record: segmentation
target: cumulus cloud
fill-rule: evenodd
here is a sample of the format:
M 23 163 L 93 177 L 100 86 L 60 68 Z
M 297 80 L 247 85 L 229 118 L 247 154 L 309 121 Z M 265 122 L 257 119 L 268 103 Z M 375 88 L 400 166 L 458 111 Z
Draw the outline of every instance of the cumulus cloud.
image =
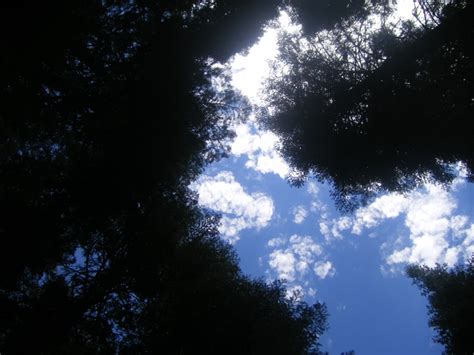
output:
M 274 239 L 270 239 L 267 243 L 267 246 L 273 248 L 279 247 L 285 244 L 286 244 L 287 241 L 283 238 L 272 238 Z
M 327 257 L 323 253 L 322 247 L 318 244 L 309 236 L 302 236 L 294 234 L 289 238 L 283 238 L 281 237 L 272 239 L 267 242 L 267 246 L 274 249 L 268 256 L 269 269 L 267 273 L 288 283 L 290 288 L 296 287 L 303 295 L 315 296 L 316 292 L 314 288 L 309 287 L 309 281 L 303 282 L 311 274 L 310 271 L 313 271 L 315 275 L 322 279 L 333 276 L 335 269 L 331 262 L 327 261 Z
M 326 220 L 327 219 L 322 219 L 319 224 L 320 229 L 320 233 L 324 236 L 326 240 L 329 240 L 333 235 L 333 233 L 331 231 L 331 222 Z
M 352 233 L 359 235 L 361 234 L 363 228 L 369 228 L 377 226 L 381 221 L 398 217 L 401 213 L 405 211 L 410 202 L 410 198 L 398 193 L 389 193 L 391 194 L 384 195 L 378 198 L 368 206 L 357 210 L 355 214 L 354 222 L 352 228 Z
M 277 272 L 278 278 L 291 282 L 295 280 L 296 270 L 295 263 L 296 265 L 296 259 L 294 254 L 289 250 L 283 251 L 285 250 L 274 250 L 270 255 L 269 260 L 269 264 L 272 269 Z
M 328 219 L 328 206 L 323 202 L 323 198 L 319 195 L 320 193 L 320 185 L 313 181 L 309 181 L 306 186 L 307 186 L 307 191 L 311 199 L 309 210 L 314 213 L 319 215 L 321 221 Z
M 342 232 L 347 230 L 356 235 L 360 235 L 366 230 L 373 228 L 390 219 L 402 218 L 406 229 L 392 246 L 392 251 L 386 242 L 382 249 L 386 255 L 385 260 L 388 266 L 388 270 L 395 271 L 397 265 L 401 266 L 407 263 L 424 264 L 428 266 L 433 266 L 437 263 L 445 263 L 451 267 L 459 262 L 461 258 L 469 257 L 470 252 L 474 250 L 474 228 L 470 229 L 468 216 L 455 214 L 457 207 L 457 201 L 451 191 L 437 184 L 427 183 L 423 188 L 406 194 L 390 193 L 379 197 L 366 207 L 360 208 L 350 217 L 346 216 L 334 219 L 325 218 L 321 220 L 319 225 L 321 233 L 327 240 L 342 238 Z M 456 188 L 460 186 L 461 181 L 455 181 Z
M 301 224 L 305 219 L 308 215 L 308 211 L 306 210 L 304 206 L 300 205 L 293 209 L 293 222 L 297 224 Z
M 319 223 L 320 231 L 327 241 L 334 239 L 342 239 L 343 233 L 349 229 L 352 234 L 359 235 L 366 229 L 376 227 L 385 220 L 395 218 L 406 212 L 411 201 L 410 197 L 402 194 L 394 193 L 390 193 L 385 195 L 380 196 L 367 206 L 357 209 L 352 216 L 344 216 L 337 218 L 330 218 L 327 214 L 323 215 Z
M 315 261 L 315 257 L 322 255 L 322 249 L 320 245 L 316 244 L 310 236 L 301 236 L 294 234 L 287 240 L 280 238 L 271 239 L 267 244 L 269 247 L 280 248 L 273 250 L 269 257 L 269 265 L 272 270 L 275 271 L 278 278 L 283 279 L 290 282 L 295 281 L 296 278 L 300 278 L 306 274 L 310 267 Z
M 319 188 L 317 184 L 315 182 L 311 181 L 307 183 L 307 191 L 310 195 L 315 196 L 317 196 L 319 192 Z
M 274 211 L 274 207 L 273 200 L 268 196 L 262 193 L 257 192 L 248 194 L 235 178 L 230 171 L 222 171 L 215 176 L 203 176 L 191 187 L 200 194 L 198 201 L 200 205 L 216 211 L 222 213 L 221 225 L 219 229 L 225 239 L 234 244 L 239 238 L 238 234 L 241 230 L 249 228 L 255 228 L 259 229 L 267 226 L 271 219 Z
M 323 262 L 316 262 L 313 269 L 315 273 L 320 279 L 324 279 L 327 277 L 331 277 L 334 275 L 335 271 L 334 267 L 330 261 L 327 261 Z
M 405 216 L 405 225 L 409 231 L 409 235 L 410 245 L 405 248 L 396 250 L 387 257 L 387 264 L 408 263 L 418 263 L 433 266 L 437 263 L 446 263 L 450 266 L 455 265 L 458 261 L 458 257 L 460 250 L 452 246 L 455 242 L 455 238 L 463 234 L 462 227 L 468 221 L 462 216 L 451 216 L 458 205 L 452 195 L 446 190 L 439 186 L 430 184 L 426 186 L 425 191 L 421 192 L 417 191 L 406 197 L 407 204 L 404 210 Z
M 277 148 L 279 144 L 279 140 L 277 136 L 271 132 L 259 130 L 255 125 L 250 123 L 237 125 L 235 128 L 236 137 L 231 146 L 231 153 L 238 157 L 244 155 L 248 156 L 245 165 L 248 168 L 264 174 L 269 173 L 273 173 L 278 175 L 283 179 L 289 174 L 289 166 L 278 152 Z
M 464 230 L 465 237 L 464 241 L 462 243 L 462 248 L 464 251 L 464 258 L 468 258 L 472 255 L 474 255 L 474 224 L 472 224 L 469 229 Z

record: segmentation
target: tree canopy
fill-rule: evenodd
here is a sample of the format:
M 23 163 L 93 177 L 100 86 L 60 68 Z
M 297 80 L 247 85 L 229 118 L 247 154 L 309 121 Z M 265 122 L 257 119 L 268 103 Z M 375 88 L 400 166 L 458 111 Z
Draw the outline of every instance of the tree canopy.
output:
M 266 92 L 268 106 L 260 115 L 265 125 L 281 137 L 283 155 L 295 170 L 291 180 L 297 185 L 313 174 L 321 180 L 329 180 L 334 186 L 334 194 L 340 207 L 351 209 L 379 191 L 406 191 L 429 179 L 448 184 L 457 174 L 452 165 L 461 161 L 467 169 L 470 179 L 474 168 L 473 151 L 473 47 L 473 3 L 468 1 L 417 0 L 413 19 L 392 21 L 390 15 L 394 8 L 385 3 L 366 3 L 365 11 L 356 11 L 329 27 L 314 33 L 305 31 L 290 34 L 283 32 L 280 38 L 280 57 L 273 76 L 267 84 Z
M 422 294 L 427 297 L 429 302 L 428 311 L 430 317 L 429 321 L 429 325 L 437 331 L 436 341 L 444 345 L 448 354 L 471 354 L 474 350 L 474 340 L 472 336 L 474 317 L 474 306 L 472 301 L 474 298 L 474 256 L 464 265 L 460 265 L 450 271 L 446 265 L 438 265 L 434 268 L 430 268 L 425 266 L 414 265 L 407 267 L 407 275 L 412 279 L 413 283 L 419 287 Z
M 144 0 L 41 2 L 24 0 L 0 5 L 0 37 L 5 50 L 0 59 L 0 303 L 0 352 L 6 354 L 118 354 L 156 353 L 173 354 L 319 354 L 318 338 L 328 328 L 325 304 L 310 305 L 288 296 L 282 283 L 251 279 L 241 273 L 235 251 L 218 237 L 219 216 L 200 208 L 189 185 L 209 163 L 227 155 L 231 122 L 245 119 L 250 110 L 247 101 L 232 88 L 223 61 L 256 42 L 265 22 L 275 17 L 283 6 L 303 25 L 303 33 L 281 36 L 281 57 L 284 76 L 272 78 L 267 89 L 269 109 L 260 114 L 265 124 L 282 138 L 282 151 L 296 171 L 295 182 L 303 181 L 308 174 L 333 181 L 341 206 L 350 206 L 380 189 L 403 190 L 412 187 L 427 176 L 447 183 L 454 175 L 449 164 L 461 160 L 472 173 L 472 74 L 473 5 L 467 1 L 418 0 L 418 19 L 393 25 L 385 21 L 390 12 L 390 0 L 335 0 L 204 0 L 160 1 Z M 434 325 L 441 331 L 440 340 L 451 347 L 450 317 L 437 315 L 436 292 L 427 286 L 429 269 L 411 269 L 411 276 L 433 300 Z M 456 280 L 463 279 L 468 271 L 457 270 Z
M 218 217 L 199 208 L 188 186 L 208 163 L 226 154 L 230 120 L 244 119 L 248 111 L 245 100 L 231 89 L 219 62 L 254 42 L 263 23 L 277 14 L 277 1 L 126 1 L 51 1 L 44 3 L 26 1 L 0 5 L 1 39 L 5 49 L 0 61 L 0 264 L 0 352 L 5 353 L 71 354 L 148 353 L 181 354 L 201 353 L 256 354 L 268 351 L 277 354 L 299 354 L 317 352 L 319 337 L 326 328 L 327 312 L 323 304 L 309 305 L 286 297 L 284 286 L 247 278 L 241 273 L 234 250 L 218 238 Z

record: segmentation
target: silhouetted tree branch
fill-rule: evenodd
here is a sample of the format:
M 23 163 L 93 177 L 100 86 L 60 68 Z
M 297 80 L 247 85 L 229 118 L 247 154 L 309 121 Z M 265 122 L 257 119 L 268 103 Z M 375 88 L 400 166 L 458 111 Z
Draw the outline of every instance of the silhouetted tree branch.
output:
M 430 317 L 429 321 L 429 325 L 435 329 L 438 333 L 434 340 L 444 345 L 446 349 L 447 354 L 471 354 L 474 349 L 474 342 L 472 335 L 474 316 L 474 308 L 472 302 L 474 295 L 474 258 L 471 258 L 466 265 L 460 265 L 451 270 L 445 265 L 438 265 L 433 268 L 424 266 L 412 265 L 407 268 L 407 274 L 412 280 L 414 284 L 420 288 L 421 293 L 426 296 L 429 302 L 428 311 Z

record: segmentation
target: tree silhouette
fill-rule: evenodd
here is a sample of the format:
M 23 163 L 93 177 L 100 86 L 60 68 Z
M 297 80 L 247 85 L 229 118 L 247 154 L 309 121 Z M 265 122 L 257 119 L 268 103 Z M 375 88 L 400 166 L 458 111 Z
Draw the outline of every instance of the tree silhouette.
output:
M 203 353 L 261 353 L 269 349 L 278 354 L 317 352 L 317 339 L 326 327 L 327 312 L 323 304 L 311 305 L 286 299 L 283 286 L 252 280 L 241 274 L 234 251 L 218 238 L 218 217 L 200 209 L 188 185 L 208 163 L 226 155 L 230 121 L 244 118 L 248 111 L 245 100 L 230 88 L 223 69 L 218 62 L 249 45 L 257 38 L 263 22 L 277 14 L 275 1 L 94 1 L 85 3 L 77 0 L 67 2 L 53 1 L 42 3 L 26 1 L 0 6 L 1 39 L 6 50 L 0 61 L 0 261 L 3 272 L 0 278 L 0 351 L 4 353 L 71 354 L 150 353 L 180 354 Z M 236 33 L 237 21 L 246 21 L 246 29 Z
M 474 320 L 474 308 L 472 301 L 474 294 L 474 258 L 471 258 L 466 265 L 460 265 L 450 271 L 446 265 L 438 265 L 433 268 L 424 266 L 412 265 L 407 268 L 407 274 L 420 289 L 422 294 L 427 297 L 430 304 L 428 308 L 429 318 L 429 325 L 435 329 L 438 334 L 435 338 L 436 341 L 444 345 L 448 354 L 472 354 L 474 347 L 474 341 L 472 337 L 473 324 Z
M 333 183 L 336 200 L 341 208 L 353 208 L 380 191 L 406 191 L 431 178 L 445 184 L 456 176 L 452 164 L 462 160 L 472 179 L 473 151 L 472 99 L 473 95 L 473 3 L 461 0 L 445 2 L 430 0 L 416 1 L 418 11 L 414 19 L 394 24 L 387 20 L 387 8 L 374 6 L 336 23 L 332 29 L 317 32 L 313 35 L 297 34 L 282 34 L 280 42 L 280 59 L 283 64 L 277 65 L 274 76 L 269 82 L 266 90 L 269 109 L 261 112 L 262 122 L 281 137 L 283 154 L 295 170 L 292 179 L 295 184 L 302 183 L 309 174 Z

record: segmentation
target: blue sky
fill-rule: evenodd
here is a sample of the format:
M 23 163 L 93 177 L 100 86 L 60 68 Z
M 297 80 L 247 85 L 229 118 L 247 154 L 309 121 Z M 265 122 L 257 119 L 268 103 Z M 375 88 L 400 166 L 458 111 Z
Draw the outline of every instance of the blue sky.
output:
M 330 329 L 322 340 L 325 349 L 334 355 L 354 348 L 358 354 L 441 354 L 442 347 L 432 342 L 433 332 L 427 325 L 426 301 L 402 271 L 408 262 L 420 262 L 431 265 L 437 262 L 462 262 L 466 254 L 474 249 L 474 222 L 470 200 L 473 196 L 474 189 L 461 178 L 448 190 L 432 185 L 404 196 L 386 195 L 349 215 L 342 215 L 337 212 L 329 195 L 329 186 L 311 183 L 301 188 L 292 187 L 276 173 L 261 173 L 245 166 L 249 158 L 232 156 L 210 167 L 197 183 L 201 205 L 223 213 L 222 235 L 234 244 L 241 260 L 241 267 L 245 273 L 270 280 L 277 278 L 286 279 L 288 288 L 299 288 L 307 302 L 323 301 L 328 305 L 330 316 Z
M 245 273 L 270 280 L 284 279 L 290 292 L 296 292 L 309 303 L 320 301 L 327 303 L 330 315 L 330 329 L 321 340 L 325 351 L 339 355 L 342 351 L 355 350 L 357 354 L 440 354 L 443 348 L 431 340 L 435 332 L 429 328 L 426 308 L 427 302 L 404 274 L 404 269 L 408 263 L 420 263 L 432 266 L 438 263 L 446 263 L 451 266 L 464 261 L 474 250 L 474 208 L 470 202 L 474 196 L 474 188 L 465 181 L 462 164 L 457 166 L 458 177 L 447 189 L 429 182 L 417 190 L 403 195 L 394 193 L 381 195 L 368 205 L 346 215 L 337 211 L 330 196 L 330 185 L 311 181 L 301 188 L 292 187 L 284 180 L 290 170 L 277 151 L 278 137 L 261 129 L 252 116 L 247 122 L 235 124 L 236 138 L 231 144 L 231 153 L 229 157 L 210 166 L 192 186 L 199 194 L 199 204 L 222 214 L 221 231 L 222 237 L 234 245 L 240 257 L 240 264 Z M 256 105 L 263 103 L 260 93 L 262 82 L 269 73 L 268 60 L 274 60 L 276 53 L 276 31 L 270 29 L 248 53 L 234 57 L 230 63 L 233 73 L 234 85 Z M 279 23 L 291 32 L 299 28 L 290 24 L 287 17 L 282 16 Z

